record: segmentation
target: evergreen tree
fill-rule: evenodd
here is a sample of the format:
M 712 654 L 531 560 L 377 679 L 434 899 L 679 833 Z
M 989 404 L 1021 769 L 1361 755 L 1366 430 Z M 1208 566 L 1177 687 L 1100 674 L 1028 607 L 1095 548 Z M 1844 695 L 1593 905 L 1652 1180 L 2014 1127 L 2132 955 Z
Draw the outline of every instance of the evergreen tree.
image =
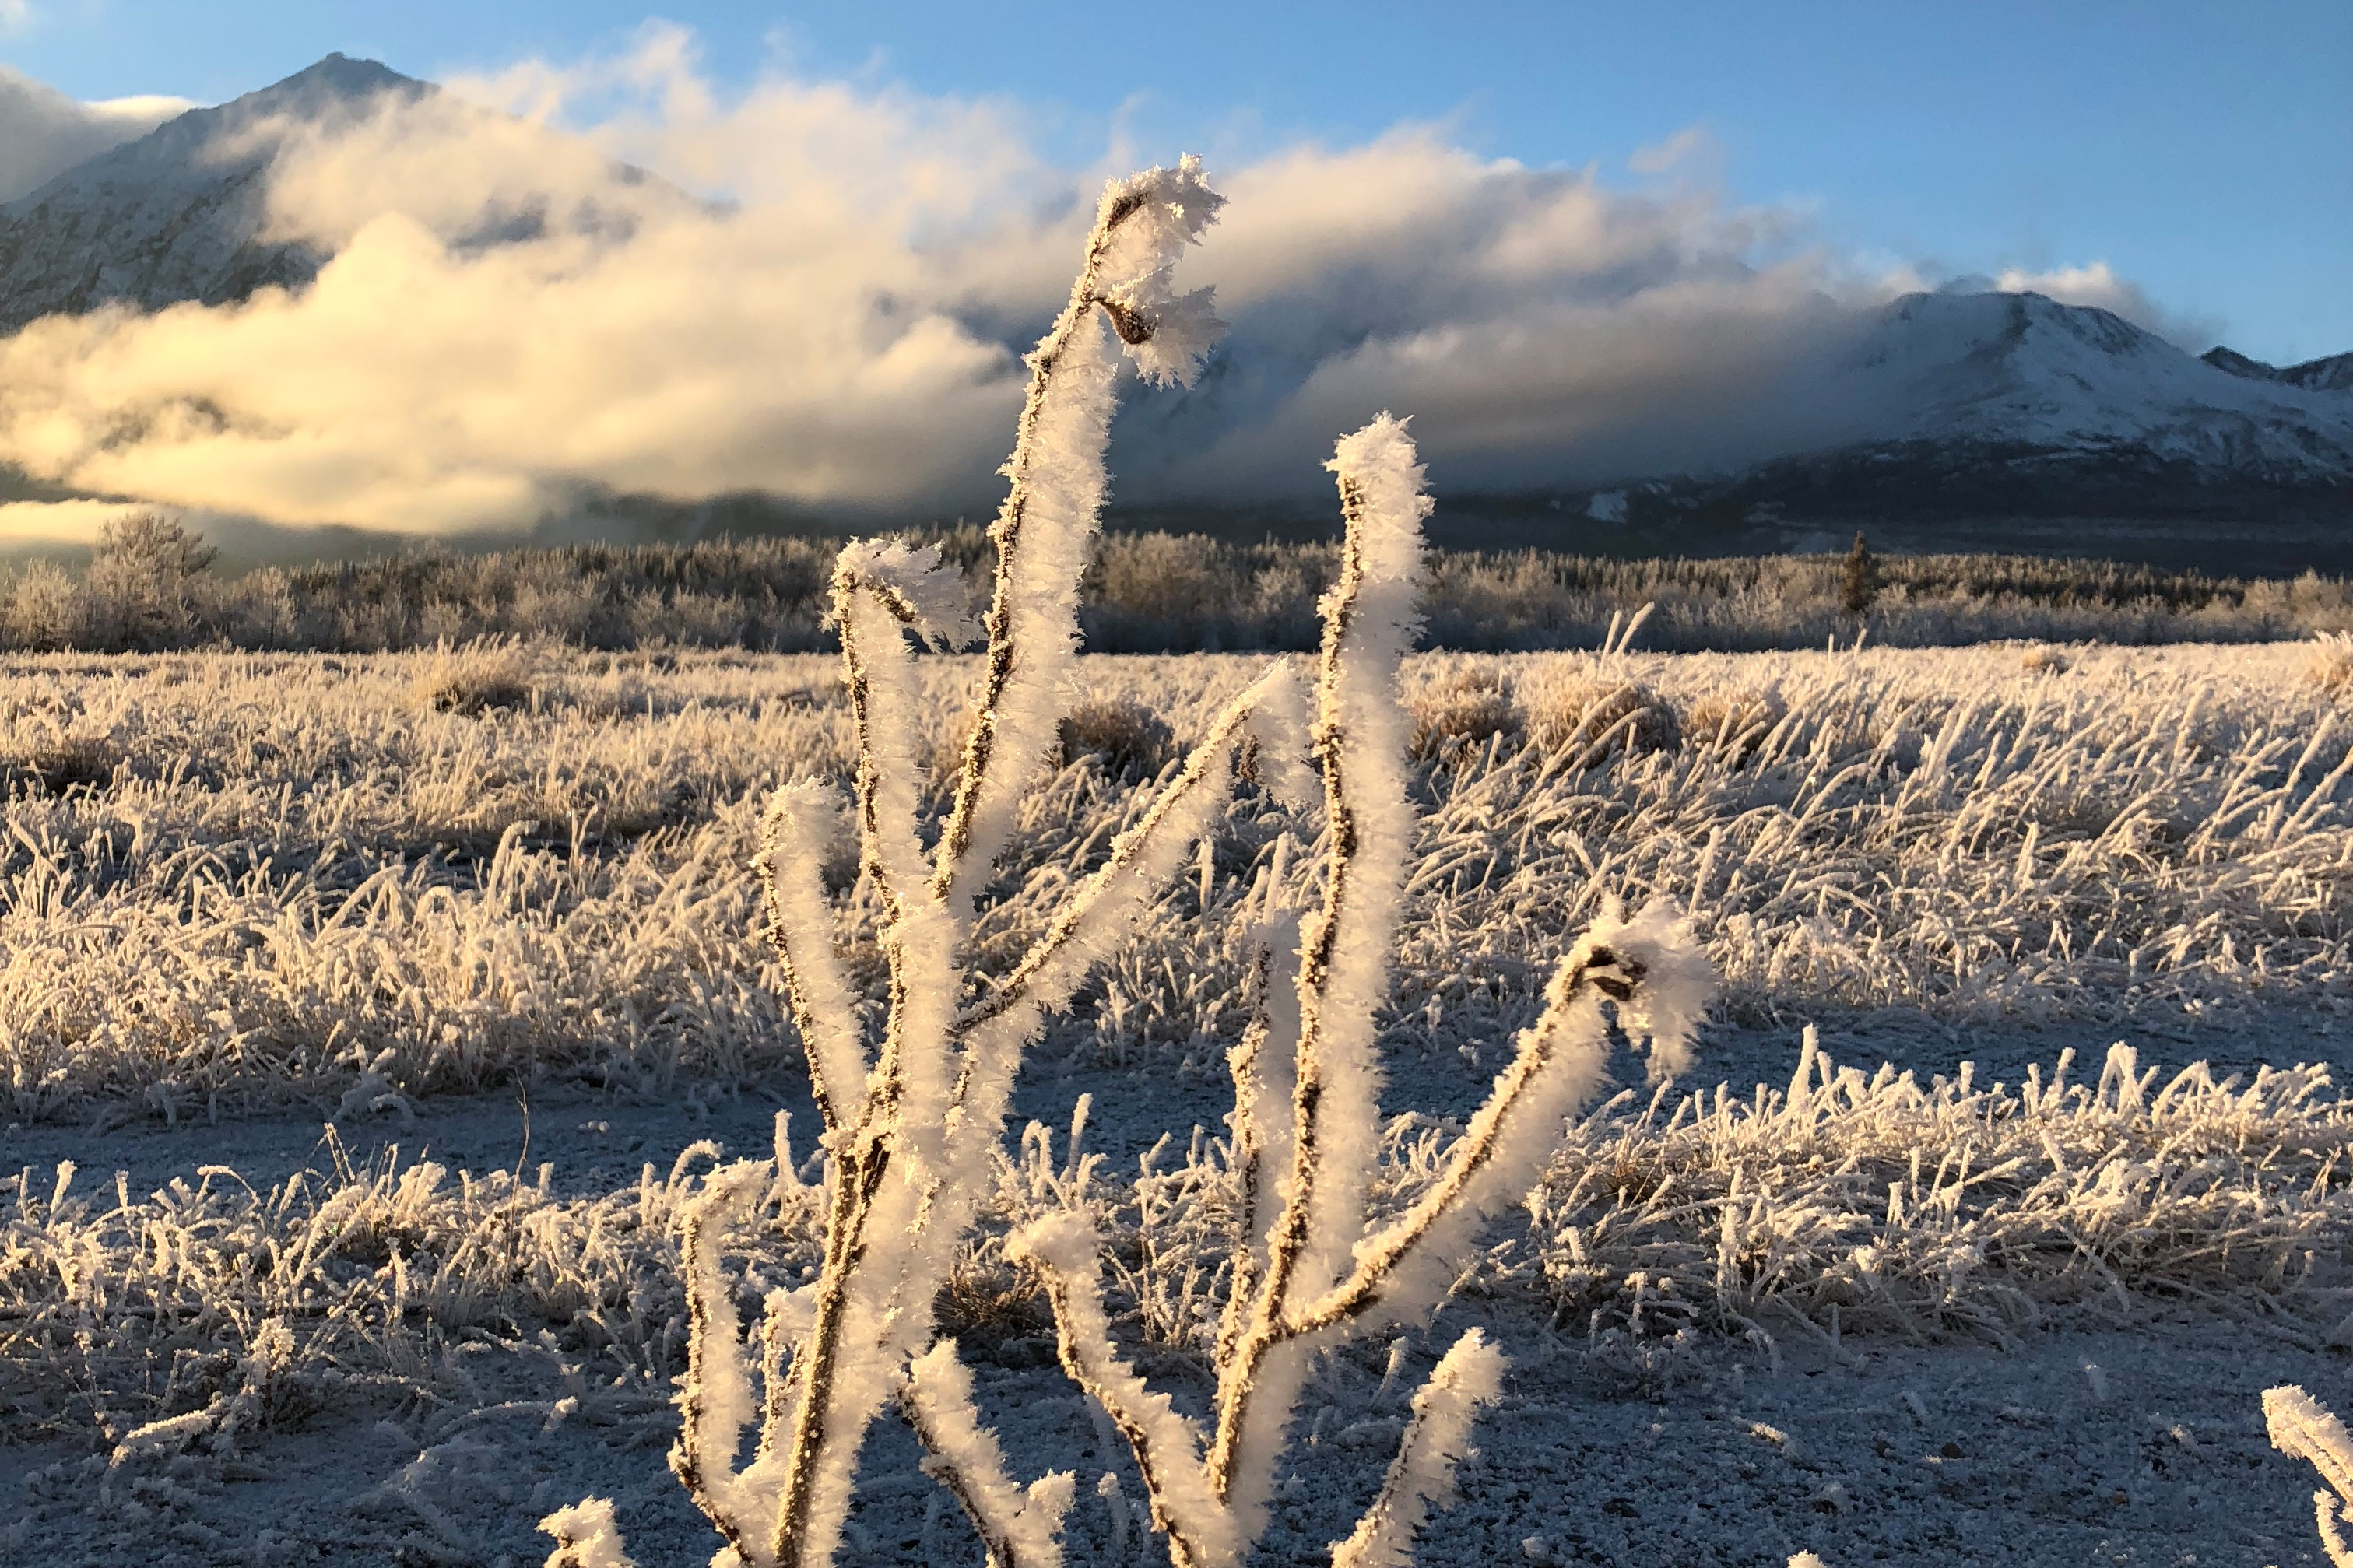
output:
M 1866 614 L 1876 598 L 1880 585 L 1877 560 L 1869 550 L 1863 533 L 1859 530 L 1843 566 L 1841 588 L 1841 605 L 1845 612 L 1859 617 Z

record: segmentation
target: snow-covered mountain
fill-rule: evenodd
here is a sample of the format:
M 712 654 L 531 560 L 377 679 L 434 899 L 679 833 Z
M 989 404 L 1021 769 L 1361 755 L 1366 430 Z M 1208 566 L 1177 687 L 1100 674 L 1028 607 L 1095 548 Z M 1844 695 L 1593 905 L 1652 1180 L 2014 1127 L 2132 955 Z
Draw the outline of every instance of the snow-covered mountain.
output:
M 1860 526 L 1895 547 L 2114 554 L 2233 570 L 2247 565 L 2242 547 L 2255 546 L 2265 569 L 2353 568 L 2353 354 L 2277 372 L 2221 350 L 2202 360 L 2102 309 L 2063 304 L 2033 292 L 1913 293 L 1883 306 L 1847 351 L 1791 381 L 1781 395 L 1819 411 L 1816 433 L 1782 455 L 1728 475 L 1632 478 L 1577 505 L 1586 518 L 1623 517 L 1630 544 L 1690 550 L 1815 548 Z
M 74 167 L 0 210 L 0 331 L 12 331 L 42 314 L 82 313 L 119 300 L 149 310 L 188 300 L 215 304 L 242 300 L 267 284 L 298 287 L 311 279 L 326 258 L 303 243 L 265 241 L 268 172 L 289 129 L 301 124 L 334 128 L 373 110 L 380 94 L 414 100 L 432 89 L 379 65 L 332 55 L 301 73 L 225 105 L 185 112 L 150 133 Z
M 2206 363 L 2236 375 L 2255 380 L 2285 384 L 2316 390 L 2353 391 L 2353 352 L 2311 360 L 2288 367 L 2275 367 L 2219 345 L 2201 357 Z
M 1862 398 L 1873 446 L 1930 442 L 1946 447 L 2036 452 L 2054 465 L 2132 459 L 2274 481 L 2353 482 L 2353 398 L 2322 378 L 2253 377 L 2199 358 L 2102 309 L 2063 304 L 2035 293 L 1910 294 L 1887 306 L 1863 342 L 1852 384 L 1832 394 Z
M 397 109 L 427 106 L 438 114 L 416 117 L 425 132 L 495 121 L 512 136 L 538 137 L 551 167 L 563 167 L 570 188 L 557 199 L 524 188 L 502 191 L 491 205 L 430 214 L 457 243 L 484 245 L 535 237 L 553 223 L 620 229 L 649 203 L 690 205 L 693 199 L 633 166 L 588 154 L 581 143 L 477 109 L 377 63 L 333 54 L 292 77 L 221 106 L 187 111 L 144 136 L 77 165 L 0 210 L 0 335 L 47 314 L 86 312 L 116 300 L 151 310 L 186 301 L 218 304 L 241 300 L 266 285 L 301 288 L 332 258 L 332 242 L 315 234 L 281 238 L 270 208 L 269 179 L 299 138 L 317 143 Z

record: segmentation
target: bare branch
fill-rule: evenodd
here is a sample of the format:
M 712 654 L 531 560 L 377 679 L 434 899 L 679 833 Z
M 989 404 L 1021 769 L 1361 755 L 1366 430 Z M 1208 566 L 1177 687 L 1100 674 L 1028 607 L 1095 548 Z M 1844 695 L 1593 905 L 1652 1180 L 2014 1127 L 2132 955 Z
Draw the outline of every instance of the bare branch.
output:
M 1324 774 L 1326 859 L 1324 903 L 1303 934 L 1297 984 L 1300 1014 L 1289 1169 L 1252 1299 L 1239 1314 L 1250 1326 L 1229 1340 L 1235 1358 L 1220 1367 L 1219 1426 L 1208 1462 L 1220 1497 L 1236 1498 L 1263 1484 L 1263 1475 L 1245 1475 L 1245 1456 L 1279 1451 L 1289 1405 L 1261 1399 L 1259 1385 L 1294 1285 L 1319 1293 L 1334 1283 L 1362 1226 L 1363 1189 L 1373 1163 L 1382 1077 L 1374 1050 L 1377 1009 L 1388 1000 L 1395 923 L 1416 822 L 1405 774 L 1406 722 L 1397 694 L 1398 666 L 1419 625 L 1416 605 L 1422 574 L 1423 472 L 1400 423 L 1386 416 L 1338 444 L 1335 456 L 1346 529 L 1341 574 L 1320 605 L 1324 623 L 1315 749 Z
M 696 1504 L 745 1561 L 759 1562 L 754 1504 L 733 1468 L 733 1456 L 754 1414 L 749 1365 L 742 1342 L 740 1321 L 720 1264 L 720 1242 L 726 1227 L 768 1184 L 772 1172 L 766 1163 L 741 1162 L 712 1173 L 703 1192 L 681 1214 L 681 1268 L 690 1313 L 689 1366 L 678 1397 L 681 1431 L 669 1456 L 670 1466 Z
M 1144 1480 L 1155 1526 L 1168 1534 L 1176 1568 L 1222 1568 L 1238 1562 L 1245 1544 L 1235 1530 L 1233 1517 L 1213 1490 L 1201 1460 L 1199 1438 L 1191 1424 L 1175 1411 L 1168 1395 L 1150 1390 L 1116 1352 L 1101 1294 L 1098 1237 L 1090 1220 L 1076 1211 L 1065 1211 L 1031 1223 L 1008 1238 L 1007 1256 L 1037 1270 L 1055 1310 L 1060 1360 L 1067 1374 L 1106 1412 L 1129 1444 Z
M 991 531 L 997 554 L 983 683 L 955 804 L 938 847 L 934 884 L 944 903 L 963 911 L 986 881 L 1010 830 L 1014 807 L 1051 747 L 1077 633 L 1077 597 L 1105 492 L 1101 457 L 1108 437 L 1116 361 L 1106 340 L 1103 316 L 1124 319 L 1118 331 L 1148 373 L 1174 364 L 1166 351 L 1183 335 L 1178 358 L 1193 356 L 1215 325 L 1195 295 L 1187 308 L 1170 311 L 1166 281 L 1177 255 L 1211 222 L 1221 201 L 1208 186 L 1197 159 L 1187 158 L 1175 171 L 1155 169 L 1106 186 L 1078 276 L 1063 310 L 1026 361 L 1032 374 L 1006 473 L 1008 491 Z M 1187 334 L 1170 332 L 1165 323 L 1173 314 L 1188 324 Z

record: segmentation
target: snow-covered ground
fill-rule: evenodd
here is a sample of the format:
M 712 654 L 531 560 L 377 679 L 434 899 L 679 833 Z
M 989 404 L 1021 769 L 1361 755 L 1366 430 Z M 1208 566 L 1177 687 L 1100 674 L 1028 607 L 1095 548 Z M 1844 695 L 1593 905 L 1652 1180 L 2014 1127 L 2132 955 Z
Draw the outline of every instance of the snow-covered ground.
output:
M 2337 1061 L 2353 843 L 2331 665 L 2308 646 L 1417 659 L 1425 834 L 1387 1033 L 1392 1139 L 1379 1201 L 1402 1202 L 1527 1020 L 1550 963 L 1609 896 L 1691 905 L 1725 988 L 1694 1085 L 1608 1106 L 1567 1138 L 1541 1198 L 1503 1227 L 1430 1335 L 1350 1349 L 1319 1373 L 1264 1561 L 1306 1561 L 1344 1531 L 1381 1473 L 1409 1392 L 1451 1328 L 1490 1325 L 1515 1368 L 1425 1563 L 1861 1563 L 2314 1562 L 2309 1471 L 2268 1450 L 2257 1394 L 2283 1380 L 2353 1406 L 2340 1349 L 2349 1111 L 2295 1063 Z M 0 1226 L 0 1541 L 5 1563 L 535 1562 L 541 1515 L 587 1493 L 614 1496 L 640 1563 L 703 1562 L 717 1542 L 663 1467 L 683 1331 L 670 1221 L 718 1156 L 810 1149 L 815 1122 L 756 925 L 755 815 L 766 786 L 847 765 L 849 733 L 829 659 L 479 653 L 378 658 L 54 658 L 0 667 L 9 826 L 0 898 L 0 1064 L 9 1085 Z M 1074 1107 L 1105 1163 L 1085 1195 L 1127 1240 L 1113 1284 L 1148 1373 L 1198 1402 L 1216 1151 L 1240 979 L 1230 919 L 1295 823 L 1246 794 L 1215 847 L 1035 1057 L 1016 1107 L 1054 1133 L 1007 1154 L 991 1237 L 1067 1169 Z M 1061 774 L 1023 805 L 1016 870 L 1092 865 L 1160 766 L 1258 659 L 1087 659 L 1090 714 Z M 1074 1562 L 1153 1562 L 1096 1479 L 1127 1468 L 1051 1361 L 1042 1310 L 984 1238 L 950 1306 L 1018 1475 L 1077 1468 Z M 969 1531 L 890 1427 L 870 1444 L 850 1561 L 976 1559 Z M 814 1260 L 811 1227 L 788 1211 L 735 1255 L 752 1292 Z M 984 955 L 1018 948 L 1068 882 L 1050 875 L 982 920 Z M 867 897 L 843 856 L 845 952 L 871 978 Z M 944 742 L 971 664 L 927 659 Z

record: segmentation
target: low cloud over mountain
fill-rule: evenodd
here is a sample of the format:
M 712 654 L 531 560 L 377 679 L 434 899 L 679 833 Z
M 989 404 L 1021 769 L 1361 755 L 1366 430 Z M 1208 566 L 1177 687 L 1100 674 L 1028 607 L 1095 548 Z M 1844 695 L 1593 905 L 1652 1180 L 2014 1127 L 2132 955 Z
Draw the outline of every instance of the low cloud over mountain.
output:
M 696 498 L 754 489 L 805 507 L 891 517 L 987 507 L 1020 391 L 1019 352 L 1058 305 L 1102 169 L 1071 172 L 1040 160 L 1005 108 L 777 79 L 727 102 L 696 72 L 687 35 L 654 29 L 627 56 L 569 67 L 535 62 L 442 91 L 340 59 L 234 104 L 189 115 L 0 207 L 0 460 L 47 484 L 296 522 L 431 532 L 525 527 L 590 492 Z M 1647 474 L 1726 471 L 1797 451 L 1889 436 L 1882 380 L 1863 372 L 1887 302 L 1920 279 L 1858 271 L 1790 214 L 1729 205 L 1677 146 L 1659 150 L 1634 187 L 1470 154 L 1431 129 L 1408 126 L 1356 148 L 1297 147 L 1215 174 L 1232 202 L 1186 279 L 1214 284 L 1234 332 L 1201 385 L 1183 395 L 1138 395 L 1122 418 L 1114 465 L 1124 501 L 1254 505 L 1319 492 L 1331 438 L 1384 406 L 1409 413 L 1438 483 L 1452 491 L 1592 486 Z M 2178 331 L 2129 284 L 2099 264 L 2031 279 L 2042 291 Z M 2250 385 L 2148 338 L 2201 374 Z
M 185 100 L 151 95 L 91 103 L 79 101 L 5 65 L 0 65 L 0 204 L 14 201 L 58 174 L 111 148 L 139 137 L 193 106 Z

